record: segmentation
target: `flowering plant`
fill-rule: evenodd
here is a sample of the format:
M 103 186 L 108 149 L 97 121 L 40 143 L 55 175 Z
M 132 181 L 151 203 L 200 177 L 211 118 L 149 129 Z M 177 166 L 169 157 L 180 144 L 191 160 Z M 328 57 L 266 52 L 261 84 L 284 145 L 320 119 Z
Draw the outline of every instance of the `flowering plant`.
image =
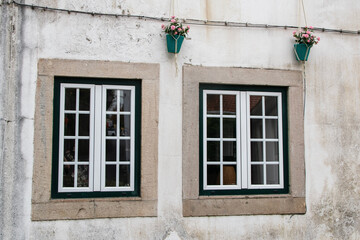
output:
M 173 36 L 177 35 L 186 37 L 186 36 L 188 33 L 190 28 L 189 26 L 185 27 L 183 26 L 181 22 L 179 22 L 178 18 L 175 18 L 175 16 L 172 16 L 170 20 L 170 22 L 166 27 L 164 24 L 161 26 L 162 28 L 165 32 L 166 33 Z
M 311 26 L 307 27 L 306 25 L 306 27 L 302 29 L 299 31 L 294 31 L 293 34 L 296 40 L 294 41 L 297 43 L 303 43 L 310 46 L 310 47 L 315 44 L 315 45 L 320 41 L 320 37 L 315 37 L 317 36 L 313 35 L 313 27 Z

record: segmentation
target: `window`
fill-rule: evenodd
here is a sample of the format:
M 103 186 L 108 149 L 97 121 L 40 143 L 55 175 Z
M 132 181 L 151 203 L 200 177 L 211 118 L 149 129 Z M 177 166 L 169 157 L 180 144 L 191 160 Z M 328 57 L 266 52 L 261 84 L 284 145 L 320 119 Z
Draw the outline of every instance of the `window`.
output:
M 303 107 L 303 83 L 301 71 L 231 67 L 210 67 L 185 65 L 183 71 L 182 154 L 182 182 L 183 216 L 217 216 L 287 214 L 302 214 L 306 212 L 305 189 L 304 130 Z
M 200 156 L 201 162 L 200 175 L 202 175 L 202 186 L 200 186 L 200 194 L 206 195 L 217 194 L 250 194 L 287 192 L 286 173 L 287 159 L 283 157 L 287 155 L 286 148 L 283 147 L 283 139 L 287 139 L 286 134 L 283 130 L 286 123 L 283 119 L 283 109 L 286 113 L 286 88 L 260 87 L 209 85 L 201 84 L 200 89 L 200 115 L 202 122 L 200 129 L 202 139 L 200 143 Z

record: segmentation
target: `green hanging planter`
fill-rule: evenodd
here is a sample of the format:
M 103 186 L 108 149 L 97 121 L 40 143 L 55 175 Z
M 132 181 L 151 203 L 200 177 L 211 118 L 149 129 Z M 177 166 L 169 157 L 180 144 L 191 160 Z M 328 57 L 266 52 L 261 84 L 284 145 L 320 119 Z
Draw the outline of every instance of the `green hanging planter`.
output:
M 184 36 L 176 35 L 168 35 L 170 34 L 166 35 L 167 44 L 167 48 L 169 53 L 178 53 L 180 51 L 184 38 Z M 175 50 L 176 48 L 176 52 Z
M 295 44 L 294 45 L 294 50 L 296 58 L 299 61 L 307 61 L 312 45 L 308 45 L 303 43 L 297 44 L 299 43 Z

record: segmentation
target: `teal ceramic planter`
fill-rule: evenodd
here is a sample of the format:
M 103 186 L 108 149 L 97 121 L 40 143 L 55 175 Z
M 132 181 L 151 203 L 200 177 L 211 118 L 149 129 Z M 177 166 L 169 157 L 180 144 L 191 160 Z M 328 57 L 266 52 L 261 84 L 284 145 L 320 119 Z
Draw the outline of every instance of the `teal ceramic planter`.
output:
M 182 36 L 176 35 L 174 36 L 170 35 L 166 35 L 167 44 L 167 48 L 169 53 L 178 53 L 180 51 L 182 43 L 183 43 L 184 37 Z
M 309 56 L 310 50 L 312 46 L 307 45 L 303 43 L 299 43 L 301 44 L 294 44 L 294 48 L 296 59 L 299 61 L 307 61 Z

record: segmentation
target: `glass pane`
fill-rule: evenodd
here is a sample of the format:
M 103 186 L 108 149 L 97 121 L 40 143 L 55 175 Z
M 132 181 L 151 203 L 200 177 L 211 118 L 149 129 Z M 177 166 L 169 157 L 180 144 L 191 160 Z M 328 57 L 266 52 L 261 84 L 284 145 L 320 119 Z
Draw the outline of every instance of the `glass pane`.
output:
M 75 140 L 73 139 L 65 139 L 64 142 L 64 162 L 73 162 L 75 159 Z
M 262 125 L 262 119 L 252 119 L 250 120 L 251 128 L 251 138 L 262 138 L 263 134 Z
M 208 94 L 207 97 L 207 114 L 215 114 L 219 115 L 220 113 L 220 96 L 218 95 L 214 95 Z
M 89 124 L 90 119 L 89 118 L 89 114 L 79 114 L 79 136 L 89 136 L 89 126 L 90 122 Z
M 87 165 L 79 165 L 78 168 L 77 186 L 78 187 L 88 187 L 89 185 L 89 166 Z
M 116 140 L 106 140 L 106 161 L 116 161 Z
M 106 181 L 105 186 L 108 187 L 115 187 L 116 185 L 116 165 L 106 165 Z
M 251 168 L 251 184 L 264 184 L 263 173 L 263 165 L 252 165 Z
M 266 96 L 265 99 L 265 115 L 268 116 L 277 116 L 278 114 L 277 101 L 277 97 L 271 96 Z
M 106 117 L 106 136 L 116 136 L 117 134 L 117 119 L 117 115 L 112 115 L 107 114 Z
M 251 161 L 263 161 L 263 142 L 251 142 Z
M 78 141 L 78 161 L 82 161 L 81 162 L 85 161 L 89 161 L 89 140 L 85 139 L 86 140 L 80 139 Z
M 277 165 L 267 165 L 266 168 L 266 174 L 267 184 L 279 184 L 279 166 Z
M 236 119 L 234 118 L 229 119 L 225 118 L 223 120 L 223 138 L 236 138 Z
M 219 138 L 220 136 L 220 119 L 218 118 L 207 118 L 207 137 L 210 138 Z
M 74 166 L 72 165 L 64 165 L 63 172 L 63 187 L 74 187 Z
M 90 110 L 90 89 L 80 89 L 79 104 L 79 110 L 88 111 Z
M 236 185 L 236 165 L 224 165 L 223 168 L 223 184 L 226 185 Z
M 267 142 L 266 145 L 266 161 L 279 161 L 279 149 L 278 142 Z
M 120 115 L 120 136 L 130 136 L 130 131 L 131 133 L 130 128 L 131 123 L 130 120 L 130 115 Z
M 262 114 L 262 96 L 250 96 L 250 115 L 257 116 L 261 116 Z
M 130 165 L 120 165 L 119 183 L 119 186 L 130 186 Z
M 218 165 L 208 165 L 207 168 L 207 185 L 220 185 L 220 166 Z
M 65 91 L 65 110 L 76 110 L 76 89 L 74 88 L 66 88 Z
M 130 161 L 131 148 L 130 144 L 130 140 L 120 140 L 120 161 Z
M 276 119 L 267 119 L 265 120 L 266 128 L 266 138 L 270 138 L 277 139 L 278 137 L 278 120 Z
M 220 161 L 220 142 L 218 141 L 211 141 L 207 142 L 207 161 Z
M 224 141 L 223 144 L 223 161 L 236 161 L 236 142 L 234 141 Z
M 65 114 L 64 123 L 64 135 L 67 136 L 75 136 L 75 114 Z
M 223 114 L 226 115 L 236 115 L 236 96 L 234 95 L 223 95 Z
M 113 90 L 111 89 L 112 90 L 107 90 L 106 110 L 109 111 L 117 111 L 117 90 Z
M 120 111 L 127 111 L 127 112 L 131 110 L 131 91 L 129 90 L 121 90 L 120 93 Z

